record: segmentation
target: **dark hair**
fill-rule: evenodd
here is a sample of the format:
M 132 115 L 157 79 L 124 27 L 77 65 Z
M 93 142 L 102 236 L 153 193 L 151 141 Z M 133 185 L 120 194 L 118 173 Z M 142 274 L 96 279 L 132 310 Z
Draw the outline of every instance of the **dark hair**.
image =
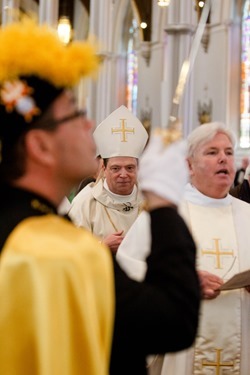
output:
M 105 158 L 104 160 L 103 158 L 103 162 L 105 169 L 107 166 L 108 162 L 110 158 Z M 136 159 L 138 165 L 139 162 L 139 159 L 138 159 L 134 157 L 132 158 Z
M 109 158 L 105 158 L 104 160 L 103 158 L 103 164 L 106 169 L 108 162 Z
M 42 115 L 39 119 L 32 124 L 29 129 L 25 131 L 14 141 L 10 139 L 6 138 L 1 142 L 1 149 L 0 172 L 0 181 L 9 182 L 13 181 L 23 176 L 26 170 L 26 158 L 25 139 L 26 135 L 30 130 L 35 129 L 44 129 L 48 131 L 53 131 L 59 126 L 51 121 L 53 118 L 53 110 L 51 104 L 46 111 Z

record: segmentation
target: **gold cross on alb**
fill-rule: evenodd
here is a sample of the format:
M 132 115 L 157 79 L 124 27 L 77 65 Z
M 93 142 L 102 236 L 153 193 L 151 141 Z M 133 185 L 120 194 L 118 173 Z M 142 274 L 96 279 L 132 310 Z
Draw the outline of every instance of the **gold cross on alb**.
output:
M 202 367 L 215 367 L 216 372 L 215 375 L 220 375 L 220 371 L 221 367 L 232 367 L 234 366 L 234 362 L 233 361 L 229 362 L 221 362 L 221 353 L 222 349 L 215 349 L 216 353 L 216 358 L 215 362 L 211 362 L 203 360 L 202 361 Z
M 126 128 L 125 122 L 126 124 L 126 119 L 120 119 L 121 123 L 121 128 L 113 128 L 111 129 L 112 133 L 121 133 L 122 135 L 121 143 L 122 142 L 127 142 L 126 135 L 126 133 L 133 133 L 133 134 L 135 133 L 135 129 L 133 128 Z
M 216 268 L 221 269 L 222 267 L 221 268 L 220 256 L 227 255 L 232 255 L 233 257 L 233 251 L 220 251 L 220 248 L 219 243 L 220 239 L 216 239 L 218 238 L 214 239 L 213 240 L 215 244 L 215 249 L 213 250 L 205 250 L 201 249 L 202 256 L 203 255 L 215 255 L 216 257 Z

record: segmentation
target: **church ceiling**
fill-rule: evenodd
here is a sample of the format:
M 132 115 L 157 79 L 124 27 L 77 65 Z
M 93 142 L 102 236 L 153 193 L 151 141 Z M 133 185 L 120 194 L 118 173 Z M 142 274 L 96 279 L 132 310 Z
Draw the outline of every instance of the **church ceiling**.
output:
M 134 0 L 134 2 L 137 8 L 140 19 L 142 21 L 146 22 L 148 26 L 147 28 L 143 30 L 144 40 L 150 40 L 151 30 L 151 16 L 152 0 Z M 59 15 L 63 14 L 67 14 L 72 20 L 73 18 L 73 1 L 71 0 L 59 0 Z M 85 7 L 88 12 L 89 12 L 90 8 L 90 0 L 80 0 Z M 39 4 L 39 0 L 35 0 L 38 2 Z
M 151 36 L 151 14 L 152 4 L 152 0 L 134 0 L 135 3 L 138 10 L 139 16 L 140 16 L 140 20 L 146 22 L 148 26 L 147 28 L 143 30 L 144 38 L 144 40 L 150 40 Z
M 73 6 L 72 3 L 73 5 L 73 0 L 59 0 L 59 7 L 63 7 L 67 9 L 69 9 L 69 13 L 73 12 L 72 11 Z M 85 7 L 88 12 L 89 12 L 90 6 L 90 0 L 80 0 Z M 35 0 L 38 4 L 39 4 L 39 0 Z
M 81 1 L 85 7 L 88 12 L 89 12 L 90 8 L 90 0 L 81 0 Z

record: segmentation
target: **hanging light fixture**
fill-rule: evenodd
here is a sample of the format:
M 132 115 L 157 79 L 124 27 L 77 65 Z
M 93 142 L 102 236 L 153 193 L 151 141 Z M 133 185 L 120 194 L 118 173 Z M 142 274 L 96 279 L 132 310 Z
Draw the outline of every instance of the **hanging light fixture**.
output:
M 142 22 L 141 21 L 140 26 L 142 29 L 146 29 L 148 26 L 146 22 Z
M 169 6 L 170 2 L 170 0 L 158 0 L 158 6 L 162 7 L 166 7 Z
M 200 19 L 201 13 L 203 8 L 205 4 L 205 1 L 207 0 L 196 0 L 195 10 L 197 11 L 198 16 L 198 20 Z
M 61 16 L 58 22 L 57 31 L 60 39 L 64 44 L 68 44 L 70 42 L 72 34 L 72 30 L 70 21 L 68 17 L 64 16 Z
M 201 41 L 202 44 L 205 52 L 209 51 L 208 50 L 208 46 L 210 41 L 210 26 L 209 28 L 210 20 L 210 11 L 206 22 L 206 27 L 205 27 L 203 35 Z M 201 15 L 206 2 L 206 0 L 195 0 L 195 9 L 197 12 L 198 23 L 200 21 Z

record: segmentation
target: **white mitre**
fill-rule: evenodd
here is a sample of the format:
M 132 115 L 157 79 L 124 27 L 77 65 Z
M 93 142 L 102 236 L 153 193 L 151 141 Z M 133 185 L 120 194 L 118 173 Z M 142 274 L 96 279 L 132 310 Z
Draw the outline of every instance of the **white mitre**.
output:
M 93 134 L 97 148 L 97 153 L 104 159 L 112 157 L 122 156 L 138 158 L 140 157 L 148 139 L 148 134 L 141 122 L 124 106 L 121 106 L 113 112 L 103 121 L 98 125 Z

